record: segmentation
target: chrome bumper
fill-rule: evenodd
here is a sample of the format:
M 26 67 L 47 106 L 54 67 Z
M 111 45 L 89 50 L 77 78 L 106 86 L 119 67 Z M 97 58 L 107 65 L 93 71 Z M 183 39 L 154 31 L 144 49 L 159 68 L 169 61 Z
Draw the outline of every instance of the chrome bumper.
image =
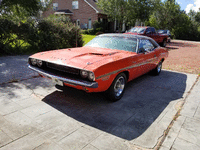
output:
M 98 88 L 98 83 L 96 82 L 92 82 L 81 80 L 77 80 L 68 78 L 60 77 L 56 75 L 53 75 L 53 74 L 49 72 L 36 67 L 31 66 L 29 65 L 28 67 L 33 70 L 44 76 L 48 78 L 52 78 L 50 79 L 54 78 L 59 80 L 65 83 L 71 84 L 74 85 L 78 85 L 90 88 Z

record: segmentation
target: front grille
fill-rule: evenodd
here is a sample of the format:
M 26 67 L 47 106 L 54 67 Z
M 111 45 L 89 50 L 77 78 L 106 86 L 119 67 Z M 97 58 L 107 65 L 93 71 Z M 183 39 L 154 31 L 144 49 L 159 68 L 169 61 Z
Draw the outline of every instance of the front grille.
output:
M 47 67 L 53 69 L 64 72 L 78 75 L 79 73 L 79 69 L 73 68 L 66 66 L 59 65 L 52 63 L 48 63 L 47 61 L 46 65 Z

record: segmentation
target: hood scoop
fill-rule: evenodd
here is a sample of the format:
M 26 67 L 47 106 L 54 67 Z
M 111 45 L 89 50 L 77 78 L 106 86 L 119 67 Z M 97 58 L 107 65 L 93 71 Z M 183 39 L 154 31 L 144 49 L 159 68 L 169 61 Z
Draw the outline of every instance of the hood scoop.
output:
M 113 52 L 111 53 L 104 53 L 106 54 L 98 53 L 89 53 L 89 55 L 96 55 L 103 56 L 107 56 L 110 55 L 108 56 L 113 55 L 119 52 Z

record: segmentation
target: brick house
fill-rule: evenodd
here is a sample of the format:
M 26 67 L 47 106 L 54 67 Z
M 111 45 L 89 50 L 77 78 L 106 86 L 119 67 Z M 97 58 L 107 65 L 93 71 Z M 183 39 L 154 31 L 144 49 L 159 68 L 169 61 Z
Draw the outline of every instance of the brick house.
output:
M 99 9 L 98 8 L 96 2 L 98 0 L 53 0 L 52 5 L 47 11 L 43 12 L 42 17 L 46 17 L 50 15 L 51 14 L 60 14 L 68 16 L 72 21 L 78 25 L 83 29 L 88 29 L 92 28 L 92 24 L 96 21 L 100 21 L 107 22 L 107 16 L 103 14 L 101 10 Z M 111 31 L 113 28 L 113 24 L 114 23 L 109 23 L 109 28 L 112 28 Z

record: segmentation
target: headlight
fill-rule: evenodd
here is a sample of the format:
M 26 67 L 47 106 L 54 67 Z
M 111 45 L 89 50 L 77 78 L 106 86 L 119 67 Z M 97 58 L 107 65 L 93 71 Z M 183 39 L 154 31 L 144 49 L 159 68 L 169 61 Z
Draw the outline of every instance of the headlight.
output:
M 94 81 L 95 80 L 95 76 L 93 72 L 90 72 L 88 76 L 88 78 L 90 81 Z
M 82 70 L 80 71 L 81 77 L 86 78 L 88 77 L 88 72 L 84 70 Z
M 36 65 L 37 61 L 35 60 L 37 59 L 31 58 L 31 63 L 32 65 Z
M 40 68 L 42 66 L 43 62 L 41 60 L 37 60 L 37 64 Z

